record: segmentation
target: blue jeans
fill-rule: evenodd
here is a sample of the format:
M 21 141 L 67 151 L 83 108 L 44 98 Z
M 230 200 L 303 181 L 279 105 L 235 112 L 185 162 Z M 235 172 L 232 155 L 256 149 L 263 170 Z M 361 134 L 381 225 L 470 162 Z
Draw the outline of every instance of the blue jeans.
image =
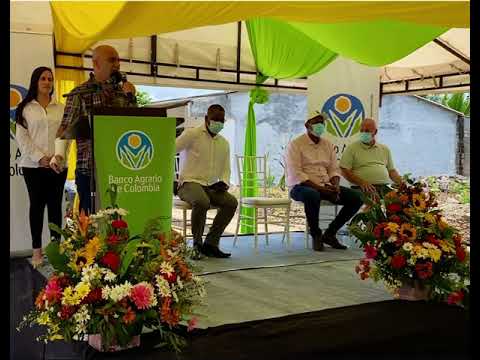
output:
M 314 237 L 321 234 L 321 230 L 319 228 L 319 215 L 321 198 L 321 194 L 316 190 L 310 187 L 301 185 L 296 185 L 290 190 L 290 195 L 292 199 L 303 202 L 308 225 L 310 229 L 310 233 Z M 339 200 L 335 203 L 343 206 L 334 220 L 330 224 L 327 230 L 328 233 L 335 235 L 339 229 L 351 219 L 358 211 L 363 204 L 361 197 L 361 192 L 346 187 L 340 186 L 340 191 Z

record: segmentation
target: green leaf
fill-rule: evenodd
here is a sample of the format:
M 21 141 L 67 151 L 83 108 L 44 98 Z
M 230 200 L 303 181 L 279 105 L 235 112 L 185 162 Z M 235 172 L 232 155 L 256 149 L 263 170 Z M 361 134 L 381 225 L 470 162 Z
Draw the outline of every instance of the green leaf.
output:
M 57 225 L 53 223 L 49 223 L 48 225 L 49 229 L 63 236 L 65 239 L 68 238 L 68 233 L 66 232 L 58 226 Z
M 119 273 L 120 277 L 124 276 L 128 268 L 134 257 L 136 251 L 142 240 L 138 238 L 134 240 L 130 240 L 123 250 L 123 255 Z
M 71 269 L 68 267 L 69 257 L 65 254 L 60 253 L 59 245 L 59 241 L 51 241 L 47 246 L 45 250 L 47 257 L 49 262 L 56 271 L 67 273 L 71 273 Z

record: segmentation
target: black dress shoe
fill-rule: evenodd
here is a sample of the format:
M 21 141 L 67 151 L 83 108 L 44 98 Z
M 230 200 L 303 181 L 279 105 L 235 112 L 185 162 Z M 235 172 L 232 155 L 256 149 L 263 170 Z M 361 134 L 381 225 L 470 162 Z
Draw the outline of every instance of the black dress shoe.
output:
M 321 233 L 314 236 L 312 234 L 312 246 L 314 251 L 323 251 L 324 249 L 322 238 L 322 234 Z
M 203 245 L 199 243 L 193 245 L 193 250 L 192 259 L 195 260 L 199 260 L 203 258 L 205 256 L 203 252 Z
M 330 233 L 325 233 L 322 238 L 323 242 L 324 243 L 335 249 L 340 249 L 344 250 L 348 247 L 344 245 L 339 242 L 335 235 L 329 234 Z
M 231 254 L 222 252 L 219 248 L 206 243 L 205 242 L 202 249 L 204 254 L 209 257 L 222 258 L 227 258 L 231 256 Z

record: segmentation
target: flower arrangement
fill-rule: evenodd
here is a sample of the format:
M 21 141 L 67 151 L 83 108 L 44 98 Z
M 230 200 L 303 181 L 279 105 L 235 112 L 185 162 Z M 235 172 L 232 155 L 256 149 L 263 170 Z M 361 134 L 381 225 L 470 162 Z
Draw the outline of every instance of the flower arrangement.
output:
M 141 334 L 143 328 L 160 330 L 162 341 L 177 351 L 186 343 L 174 330 L 181 325 L 188 325 L 188 330 L 194 329 L 196 322 L 194 308 L 202 303 L 205 293 L 204 285 L 201 279 L 193 274 L 193 265 L 189 262 L 188 249 L 181 235 L 173 231 L 167 234 L 160 232 L 157 220 L 153 220 L 148 223 L 143 234 L 139 236 L 129 237 L 128 225 L 123 218 L 128 212 L 120 208 L 110 208 L 89 216 L 82 213 L 77 218 L 67 218 L 65 229 L 55 229 L 63 234 L 64 241 L 50 243 L 45 251 L 55 271 L 36 298 L 34 309 L 24 317 L 19 327 L 36 324 L 46 326 L 46 333 L 36 339 L 45 341 L 64 340 L 83 340 L 85 336 L 102 338 L 102 351 L 111 351 L 128 347 L 134 338 Z
M 365 253 L 365 258 L 360 261 L 355 270 L 363 280 L 371 277 L 374 281 L 383 280 L 388 289 L 396 291 L 403 286 L 417 287 L 428 291 L 428 300 L 446 301 L 450 304 L 458 304 L 467 305 L 469 290 L 469 253 L 457 230 L 449 225 L 442 216 L 433 193 L 428 191 L 424 183 L 415 182 L 407 177 L 405 182 L 386 194 L 382 200 L 376 202 L 366 199 L 368 210 L 355 216 L 349 227 L 350 232 L 359 240 Z

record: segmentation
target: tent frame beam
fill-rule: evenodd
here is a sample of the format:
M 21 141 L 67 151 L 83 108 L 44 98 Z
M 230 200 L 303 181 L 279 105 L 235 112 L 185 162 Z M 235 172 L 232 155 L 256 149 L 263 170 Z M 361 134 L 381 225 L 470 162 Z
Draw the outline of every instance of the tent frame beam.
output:
M 444 41 L 438 38 L 437 38 L 433 40 L 434 43 L 441 47 L 448 52 L 461 60 L 467 64 L 470 65 L 470 59 L 468 58 L 464 55 L 450 46 Z
M 425 80 L 425 78 L 419 77 L 406 80 L 399 80 L 384 82 L 380 82 L 380 99 L 384 95 L 407 93 L 430 90 L 435 90 L 450 89 L 462 87 L 470 86 L 470 83 L 466 84 L 462 84 L 444 85 L 444 78 L 455 76 L 466 75 L 470 75 L 469 71 L 462 74 L 455 73 L 453 74 L 445 74 L 432 77 L 433 79 L 437 78 L 439 79 L 438 86 L 421 88 L 412 88 L 411 82 Z M 404 90 L 384 91 L 384 86 L 391 84 L 399 84 L 404 82 Z
M 153 35 L 151 39 L 152 46 L 151 57 L 151 61 L 132 59 L 133 60 L 120 58 L 120 62 L 129 62 L 139 64 L 150 65 L 150 73 L 126 72 L 127 75 L 133 75 L 137 76 L 184 80 L 196 82 L 206 82 L 224 84 L 232 84 L 239 85 L 256 86 L 255 80 L 252 82 L 244 82 L 240 81 L 240 75 L 256 75 L 257 73 L 253 71 L 242 71 L 236 69 L 220 69 L 220 72 L 227 73 L 236 73 L 236 81 L 219 80 L 205 79 L 200 77 L 200 71 L 212 71 L 217 72 L 217 69 L 213 67 L 186 65 L 178 65 L 169 63 L 165 63 L 153 61 L 156 57 L 156 46 L 154 46 Z M 164 75 L 158 73 L 158 67 L 161 66 L 194 70 L 195 70 L 195 77 L 187 77 Z M 82 57 L 81 54 L 58 51 L 54 49 L 54 57 L 56 64 L 56 68 L 60 68 L 67 69 L 85 71 L 93 71 L 92 68 L 62 65 L 56 62 L 58 56 L 63 56 Z M 274 84 L 261 84 L 262 87 L 277 88 L 297 90 L 307 90 L 307 87 L 299 86 L 279 85 L 277 80 Z M 83 58 L 91 58 L 91 55 L 84 55 Z

